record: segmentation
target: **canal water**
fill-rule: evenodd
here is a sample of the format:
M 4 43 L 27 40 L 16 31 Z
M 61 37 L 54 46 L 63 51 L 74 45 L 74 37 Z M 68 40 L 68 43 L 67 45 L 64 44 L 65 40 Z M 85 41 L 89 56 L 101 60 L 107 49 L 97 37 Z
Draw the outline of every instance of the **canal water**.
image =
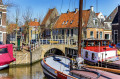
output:
M 44 76 L 42 68 L 40 62 L 39 62 L 35 64 L 34 64 L 31 66 L 24 66 L 9 68 L 5 69 L 0 71 L 0 79 L 46 79 Z

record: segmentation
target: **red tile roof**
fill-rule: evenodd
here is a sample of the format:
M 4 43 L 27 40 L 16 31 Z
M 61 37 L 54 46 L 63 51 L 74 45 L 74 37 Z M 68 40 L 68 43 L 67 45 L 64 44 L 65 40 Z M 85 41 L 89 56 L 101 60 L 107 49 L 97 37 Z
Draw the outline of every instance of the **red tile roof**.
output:
M 30 23 L 29 21 L 29 26 L 40 26 L 40 23 L 39 22 L 31 21 Z
M 79 10 L 78 12 L 74 13 L 76 12 L 72 12 L 61 14 L 61 15 L 54 26 L 54 28 L 71 28 L 78 27 L 78 22 Z M 83 27 L 86 27 L 87 25 L 90 14 L 90 10 L 83 10 L 83 16 L 82 14 L 83 19 L 83 23 L 84 23 Z M 68 21 L 68 22 L 66 25 L 65 23 Z M 64 20 L 65 22 L 63 25 Z M 73 22 L 72 23 L 72 21 L 73 21 Z
M 47 14 L 41 24 L 41 25 L 45 25 L 46 23 L 46 22 L 50 16 L 54 9 L 53 7 L 53 9 L 49 9 L 48 13 Z

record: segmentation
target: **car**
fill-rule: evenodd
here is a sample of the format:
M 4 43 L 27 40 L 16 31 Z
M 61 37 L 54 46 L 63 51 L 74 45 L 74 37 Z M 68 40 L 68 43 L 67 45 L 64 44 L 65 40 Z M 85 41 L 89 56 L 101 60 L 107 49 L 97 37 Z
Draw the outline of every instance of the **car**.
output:
M 117 49 L 120 49 L 120 43 L 117 43 L 116 46 Z

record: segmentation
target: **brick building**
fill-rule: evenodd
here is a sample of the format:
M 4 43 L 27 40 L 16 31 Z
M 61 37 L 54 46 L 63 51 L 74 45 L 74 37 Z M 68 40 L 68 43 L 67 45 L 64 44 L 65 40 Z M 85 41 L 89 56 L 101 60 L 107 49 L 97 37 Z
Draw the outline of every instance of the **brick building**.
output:
M 113 43 L 115 44 L 120 43 L 120 6 L 118 6 L 115 10 L 116 12 L 113 11 L 115 16 L 113 19 L 112 24 L 112 35 Z
M 41 32 L 42 38 L 51 38 L 52 34 L 52 30 L 54 25 L 58 19 L 59 18 L 59 14 L 56 8 L 52 8 L 54 9 L 49 9 L 48 12 L 44 18 L 40 26 L 41 26 Z
M 0 41 L 2 41 L 5 45 L 6 43 L 6 11 L 7 7 L 4 5 L 3 4 L 2 0 L 0 0 Z

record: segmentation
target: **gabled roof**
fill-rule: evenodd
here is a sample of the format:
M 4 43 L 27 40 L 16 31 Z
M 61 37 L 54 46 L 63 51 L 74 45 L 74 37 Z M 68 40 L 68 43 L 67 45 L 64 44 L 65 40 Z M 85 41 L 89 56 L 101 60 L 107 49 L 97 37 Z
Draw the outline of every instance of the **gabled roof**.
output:
M 31 21 L 29 22 L 29 26 L 40 26 L 40 23 L 39 22 Z
M 79 19 L 78 21 L 79 11 L 76 12 L 70 12 L 61 14 L 61 15 L 54 26 L 54 28 L 71 28 L 78 27 L 78 23 Z M 83 16 L 82 14 L 83 20 L 83 27 L 87 27 L 87 25 L 89 18 L 90 14 L 90 10 L 83 10 Z
M 106 19 L 104 22 L 112 22 L 114 18 L 118 11 L 118 10 L 117 6 L 113 11 Z
M 55 8 L 51 9 L 50 8 L 47 14 L 41 24 L 41 25 L 45 25 L 46 23 L 46 22 L 50 16 L 52 12 L 53 12 Z

